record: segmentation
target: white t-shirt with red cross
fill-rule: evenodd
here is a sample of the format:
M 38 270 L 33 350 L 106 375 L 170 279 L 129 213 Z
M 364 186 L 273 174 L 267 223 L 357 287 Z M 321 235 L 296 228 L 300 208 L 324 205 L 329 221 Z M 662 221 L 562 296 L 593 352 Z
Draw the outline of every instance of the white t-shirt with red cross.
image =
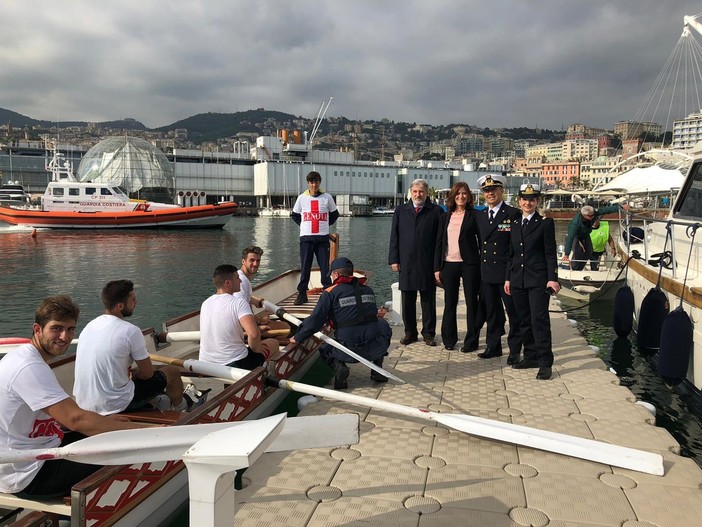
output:
M 69 395 L 62 389 L 52 371 L 33 344 L 25 344 L 9 352 L 0 362 L 0 449 L 11 449 L 22 450 L 51 448 L 59 446 L 63 437 L 59 422 L 41 410 L 67 399 Z M 0 463 L 0 491 L 7 493 L 19 492 L 31 483 L 45 461 L 33 461 L 16 463 Z
M 293 208 L 293 212 L 301 215 L 300 232 L 300 236 L 329 235 L 329 213 L 336 211 L 337 208 L 333 199 L 327 192 L 314 197 L 307 191 L 298 197 Z

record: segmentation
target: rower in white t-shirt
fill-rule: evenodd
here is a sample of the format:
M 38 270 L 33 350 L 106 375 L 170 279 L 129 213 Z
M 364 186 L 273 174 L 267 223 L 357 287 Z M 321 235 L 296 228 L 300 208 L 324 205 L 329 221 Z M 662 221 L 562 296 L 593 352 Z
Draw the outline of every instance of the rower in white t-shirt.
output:
M 161 394 L 167 395 L 170 403 L 164 406 L 181 411 L 192 409 L 194 402 L 189 397 L 184 397 L 184 389 L 179 370 L 176 366 L 164 366 L 156 368 L 152 365 L 141 330 L 124 319 L 133 314 L 137 301 L 133 283 L 128 280 L 118 280 L 107 283 L 102 291 L 101 297 L 105 310 L 103 314 L 88 323 L 80 335 L 75 364 L 75 379 L 73 392 L 79 406 L 104 415 L 142 410 L 150 407 L 150 403 Z M 132 363 L 136 363 L 137 368 L 132 370 Z
M 25 450 L 63 446 L 92 435 L 117 430 L 140 428 L 144 425 L 102 416 L 79 407 L 60 385 L 48 362 L 66 352 L 74 336 L 80 308 L 67 296 L 54 296 L 44 300 L 36 311 L 31 344 L 22 345 L 11 351 L 0 362 L 0 445 L 7 449 Z M 26 498 L 64 497 L 70 494 L 71 487 L 98 470 L 100 466 L 60 459 L 56 460 L 9 463 L 0 463 L 0 492 L 13 493 Z
M 247 301 L 252 307 L 263 308 L 263 298 L 256 297 L 252 293 L 251 279 L 257 274 L 260 266 L 263 253 L 263 249 L 257 246 L 252 245 L 245 248 L 242 252 L 241 266 L 238 271 L 240 282 L 240 290 L 234 293 L 234 296 L 240 297 Z M 255 316 L 256 322 L 260 325 L 264 325 L 268 323 L 270 318 L 267 313 L 262 313 Z M 260 328 L 262 331 L 268 328 Z
M 236 266 L 224 264 L 217 267 L 212 275 L 217 292 L 203 302 L 200 312 L 200 347 L 199 360 L 243 368 L 252 370 L 261 365 L 273 354 L 278 353 L 278 341 L 274 339 L 261 340 L 261 334 L 248 302 L 244 297 L 235 295 L 240 289 L 241 282 Z

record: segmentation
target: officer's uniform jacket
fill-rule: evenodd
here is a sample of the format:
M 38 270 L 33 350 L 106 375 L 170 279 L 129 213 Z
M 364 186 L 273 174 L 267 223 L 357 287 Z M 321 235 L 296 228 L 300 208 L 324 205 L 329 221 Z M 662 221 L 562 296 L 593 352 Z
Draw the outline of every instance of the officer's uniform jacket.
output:
M 524 230 L 522 226 L 522 219 L 521 215 L 513 221 L 510 236 L 511 257 L 505 277 L 510 283 L 511 287 L 525 288 L 546 287 L 547 281 L 558 281 L 557 271 L 558 267 L 555 236 L 555 227 L 553 219 L 540 216 L 536 211 Z
M 476 216 L 480 243 L 481 280 L 487 283 L 504 283 L 505 275 L 510 252 L 510 234 L 514 220 L 521 216 L 520 210 L 503 203 L 491 223 L 489 217 L 489 208 L 476 212 Z

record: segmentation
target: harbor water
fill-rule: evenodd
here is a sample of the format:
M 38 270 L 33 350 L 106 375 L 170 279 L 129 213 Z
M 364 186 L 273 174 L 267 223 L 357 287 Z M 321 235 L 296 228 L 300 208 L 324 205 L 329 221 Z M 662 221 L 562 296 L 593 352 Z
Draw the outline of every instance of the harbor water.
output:
M 211 277 L 214 267 L 225 262 L 239 266 L 242 248 L 253 243 L 264 249 L 262 265 L 253 285 L 299 266 L 298 226 L 289 218 L 234 217 L 222 230 L 188 231 L 38 231 L 34 238 L 31 230 L 0 226 L 1 271 L 0 276 L 0 336 L 30 337 L 34 310 L 43 297 L 56 294 L 68 294 L 82 307 L 79 329 L 102 312 L 100 290 L 107 281 L 125 278 L 135 281 L 138 305 L 131 321 L 143 328 L 153 327 L 159 332 L 163 321 L 199 309 L 200 303 L 213 292 Z M 669 430 L 680 444 L 684 455 L 692 458 L 702 466 L 702 417 L 697 398 L 683 387 L 667 388 L 657 375 L 653 359 L 639 354 L 631 338 L 617 340 L 612 327 L 612 303 L 604 301 L 579 310 L 577 304 L 564 300 L 562 307 L 577 322 L 581 332 L 591 344 L 600 348 L 599 355 L 618 375 L 639 399 L 652 403 L 657 409 L 657 424 Z M 386 263 L 391 221 L 389 217 L 339 218 L 335 230 L 340 236 L 340 254 L 349 257 L 357 267 L 370 273 L 378 304 L 391 299 L 391 284 L 398 279 Z M 557 242 L 562 244 L 568 222 L 557 222 Z

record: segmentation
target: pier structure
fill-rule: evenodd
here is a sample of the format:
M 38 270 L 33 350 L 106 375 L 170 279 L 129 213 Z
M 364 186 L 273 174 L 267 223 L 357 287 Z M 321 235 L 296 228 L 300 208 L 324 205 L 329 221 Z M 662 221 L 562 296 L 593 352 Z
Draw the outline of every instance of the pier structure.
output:
M 702 471 L 692 459 L 680 456 L 680 446 L 665 429 L 655 426 L 655 419 L 607 367 L 563 313 L 552 313 L 553 344 L 555 359 L 551 381 L 536 381 L 534 369 L 516 370 L 506 364 L 507 357 L 480 359 L 476 353 L 463 353 L 417 343 L 401 347 L 402 326 L 394 328 L 393 346 L 383 365 L 407 382 L 403 385 L 373 383 L 363 365 L 353 364 L 348 382 L 351 393 L 440 412 L 467 414 L 663 454 L 665 476 L 656 476 L 497 441 L 481 439 L 442 426 L 330 400 L 307 405 L 300 415 L 358 413 L 361 419 L 361 442 L 350 447 L 306 450 L 264 456 L 243 475 L 244 488 L 237 492 L 237 512 L 232 525 L 290 527 L 313 526 L 437 526 L 674 527 L 699 524 L 702 513 Z M 459 332 L 465 328 L 465 303 L 459 303 Z

